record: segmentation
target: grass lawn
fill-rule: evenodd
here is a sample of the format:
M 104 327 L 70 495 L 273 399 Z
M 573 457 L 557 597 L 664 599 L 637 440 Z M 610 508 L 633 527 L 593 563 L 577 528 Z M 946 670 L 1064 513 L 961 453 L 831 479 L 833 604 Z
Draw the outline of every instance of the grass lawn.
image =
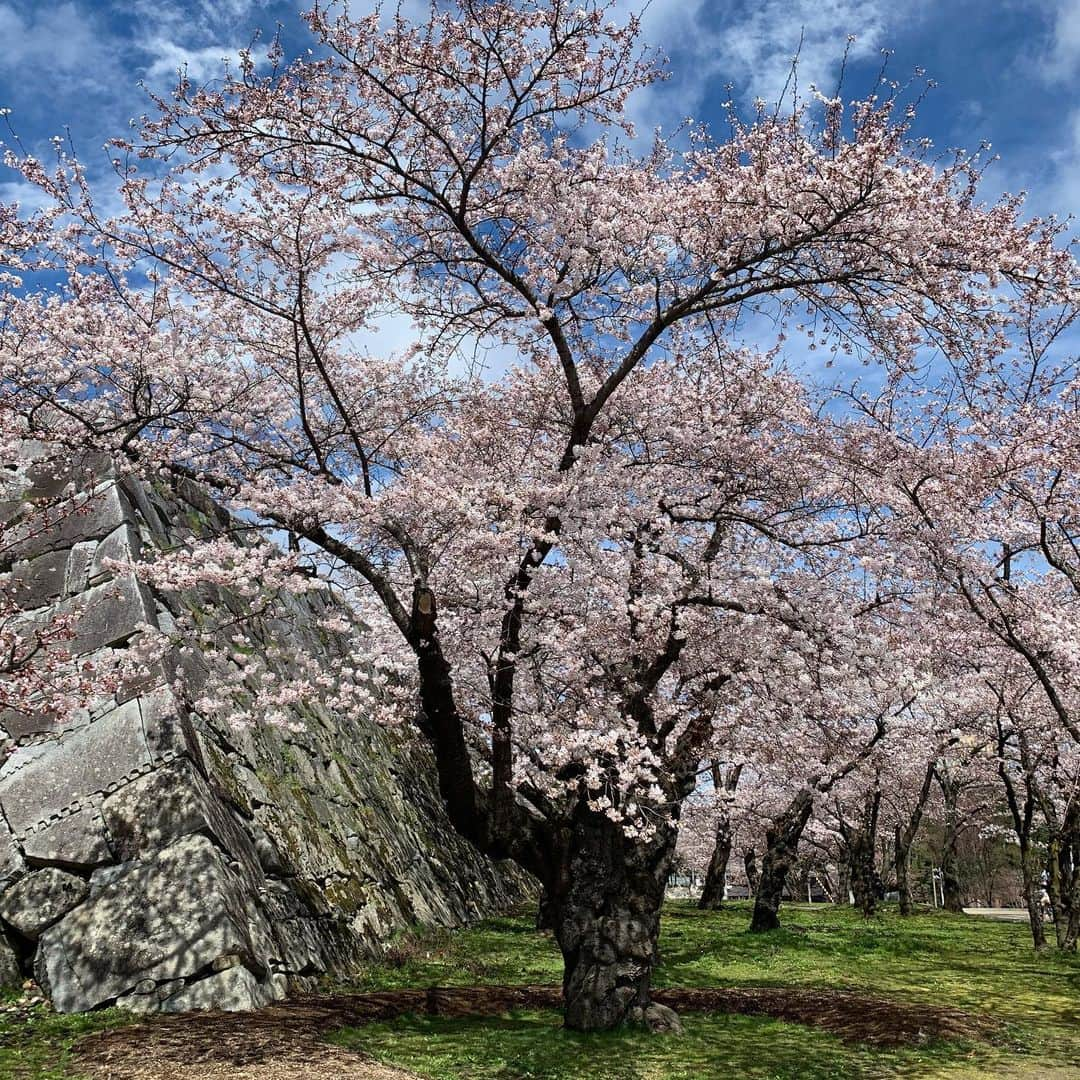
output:
M 131 1014 L 113 1008 L 85 1014 L 58 1015 L 46 1008 L 37 1007 L 16 1013 L 0 1012 L 0 1080 L 68 1080 L 79 1075 L 72 1060 L 71 1049 L 78 1039 L 90 1033 L 132 1022 Z M 0 1004 L 12 1003 L 19 995 L 0 996 Z
M 824 905 L 787 907 L 781 914 L 790 928 L 766 935 L 748 935 L 749 906 L 736 903 L 722 913 L 702 913 L 687 904 L 673 903 L 665 911 L 657 986 L 798 986 L 861 990 L 896 999 L 948 1006 L 994 1017 L 1002 1026 L 992 1042 L 941 1043 L 893 1051 L 852 1045 L 826 1032 L 762 1017 L 684 1015 L 684 1038 L 663 1038 L 627 1032 L 585 1037 L 562 1031 L 557 1013 L 524 1012 L 486 1021 L 419 1016 L 340 1032 L 341 1042 L 436 1080 L 694 1080 L 727 1076 L 758 1080 L 814 1080 L 886 1077 L 1080 1078 L 1080 959 L 1052 954 L 1035 956 L 1026 925 L 929 913 L 903 920 L 891 909 L 867 923 L 853 911 Z M 558 982 L 562 973 L 557 948 L 524 917 L 492 920 L 460 933 L 404 939 L 388 963 L 370 967 L 355 984 L 357 989 Z
M 723 913 L 702 913 L 676 902 L 665 911 L 657 985 L 674 987 L 765 986 L 852 989 L 907 1002 L 946 1006 L 993 1017 L 1000 1025 L 991 1040 L 939 1041 L 894 1050 L 847 1043 L 826 1031 L 758 1016 L 683 1014 L 684 1037 L 663 1037 L 628 1031 L 585 1037 L 562 1031 L 558 1012 L 525 1009 L 485 1020 L 416 1015 L 337 1031 L 332 1040 L 433 1080 L 724 1080 L 855 1080 L 890 1077 L 1025 1080 L 1080 1080 L 1080 960 L 1051 953 L 1036 957 L 1025 925 L 930 913 L 902 920 L 892 910 L 867 923 L 850 910 L 795 905 L 781 912 L 789 928 L 767 935 L 748 935 L 749 907 L 737 903 Z M 562 965 L 551 938 L 533 930 L 530 916 L 490 920 L 470 930 L 401 935 L 383 963 L 369 965 L 348 983 L 329 988 L 362 991 L 428 987 L 559 983 Z M 22 1018 L 0 1013 L 0 1079 L 75 1080 L 80 1074 L 72 1043 L 88 1031 L 129 1021 L 115 1010 L 81 1017 L 58 1017 L 39 1009 Z

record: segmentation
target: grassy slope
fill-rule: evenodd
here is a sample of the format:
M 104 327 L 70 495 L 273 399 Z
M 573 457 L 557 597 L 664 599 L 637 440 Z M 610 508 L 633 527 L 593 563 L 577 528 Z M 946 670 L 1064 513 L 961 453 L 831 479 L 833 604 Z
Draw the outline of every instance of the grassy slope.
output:
M 556 1014 L 524 1013 L 489 1021 L 419 1017 L 341 1033 L 343 1042 L 437 1080 L 687 1080 L 731 1075 L 749 1080 L 853 1080 L 876 1077 L 1029 1077 L 1080 1078 L 1080 961 L 1054 954 L 1034 955 L 1026 926 L 928 913 L 903 921 L 891 911 L 867 924 L 851 910 L 797 907 L 786 911 L 787 924 L 805 929 L 758 936 L 747 935 L 748 908 L 742 904 L 716 915 L 675 903 L 665 913 L 658 984 L 678 986 L 741 985 L 817 986 L 860 989 L 904 999 L 949 1005 L 996 1016 L 1004 1024 L 993 1044 L 940 1044 L 895 1052 L 852 1047 L 825 1033 L 762 1018 L 685 1016 L 686 1037 L 672 1040 L 630 1033 L 585 1038 L 561 1031 Z M 458 934 L 403 942 L 392 964 L 369 968 L 358 982 L 364 987 L 558 982 L 561 964 L 551 940 L 532 931 L 528 918 L 494 920 Z
M 78 1075 L 72 1068 L 71 1048 L 78 1039 L 86 1034 L 133 1021 L 131 1014 L 115 1009 L 104 1010 L 87 1014 L 59 1015 L 43 1008 L 34 1008 L 19 1016 L 8 1013 L 0 1013 L 0 1080 L 67 1080 Z M 15 995 L 6 995 L 1 1001 L 14 1000 Z
M 997 1017 L 1005 1025 L 993 1044 L 939 1044 L 893 1052 L 853 1047 L 824 1032 L 759 1017 L 684 1016 L 685 1038 L 660 1038 L 629 1031 L 585 1038 L 562 1031 L 557 1013 L 525 1012 L 485 1021 L 417 1017 L 340 1032 L 337 1040 L 436 1080 L 703 1080 L 730 1076 L 745 1080 L 855 1080 L 878 1077 L 1020 1080 L 1080 1080 L 1080 1012 L 1080 960 L 1052 954 L 1034 956 L 1025 926 L 930 914 L 903 921 L 892 912 L 867 924 L 851 911 L 823 907 L 786 909 L 786 923 L 805 929 L 750 937 L 745 904 L 719 914 L 703 914 L 677 903 L 665 912 L 660 985 L 795 985 L 858 988 L 893 997 L 956 1006 Z M 402 937 L 386 962 L 366 968 L 351 985 L 354 989 L 559 982 L 562 966 L 550 938 L 533 931 L 528 917 L 491 920 L 467 931 Z M 81 1033 L 126 1020 L 116 1010 L 82 1017 L 57 1017 L 38 1011 L 27 1021 L 0 1014 L 0 1079 L 70 1080 L 77 1076 L 66 1050 Z

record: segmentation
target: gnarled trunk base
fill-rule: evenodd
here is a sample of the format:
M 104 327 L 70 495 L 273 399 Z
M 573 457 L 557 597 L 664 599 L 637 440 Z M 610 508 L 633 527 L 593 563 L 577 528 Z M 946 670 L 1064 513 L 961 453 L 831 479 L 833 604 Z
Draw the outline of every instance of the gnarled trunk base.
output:
M 674 851 L 675 829 L 662 830 L 662 834 L 648 842 L 627 838 L 621 827 L 597 814 L 582 810 L 568 839 L 558 881 L 549 890 L 555 910 L 554 930 L 564 958 L 564 1024 L 569 1029 L 586 1032 L 609 1030 L 624 1024 L 641 1024 L 655 1031 L 680 1031 L 679 1021 L 671 1010 L 650 1002 L 651 975 L 655 964 L 660 911 Z

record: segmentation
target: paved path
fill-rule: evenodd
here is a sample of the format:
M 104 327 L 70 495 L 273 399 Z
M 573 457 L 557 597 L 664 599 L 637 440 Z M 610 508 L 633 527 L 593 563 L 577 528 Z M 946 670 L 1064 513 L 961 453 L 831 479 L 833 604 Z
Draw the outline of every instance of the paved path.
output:
M 968 915 L 980 916 L 1000 921 L 1019 922 L 1028 922 L 1028 911 L 1024 908 L 999 908 L 967 907 L 962 910 Z

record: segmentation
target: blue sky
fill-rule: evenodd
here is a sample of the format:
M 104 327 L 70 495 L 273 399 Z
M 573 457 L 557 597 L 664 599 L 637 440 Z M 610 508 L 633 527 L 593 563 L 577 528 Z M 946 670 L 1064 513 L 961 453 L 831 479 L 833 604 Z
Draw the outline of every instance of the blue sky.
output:
M 785 81 L 790 58 L 802 36 L 800 80 L 832 91 L 847 34 L 857 36 L 845 86 L 852 96 L 871 87 L 882 47 L 891 49 L 890 70 L 899 78 L 922 66 L 937 83 L 918 126 L 941 147 L 974 146 L 986 139 L 1003 158 L 992 174 L 993 189 L 1029 189 L 1035 211 L 1080 212 L 1080 97 L 1074 89 L 1080 76 L 1080 0 L 729 0 L 653 0 L 645 15 L 646 36 L 670 56 L 672 79 L 633 102 L 640 126 L 674 126 L 683 116 L 715 117 L 730 81 L 739 100 L 773 99 Z M 182 62 L 196 79 L 212 78 L 223 59 L 261 32 L 265 40 L 283 23 L 287 52 L 298 52 L 308 43 L 297 16 L 301 0 L 0 0 L 0 106 L 12 109 L 10 121 L 28 149 L 42 153 L 50 136 L 68 131 L 93 174 L 105 170 L 106 157 L 101 148 L 107 136 L 126 133 L 129 119 L 148 107 L 140 82 L 165 90 Z M 0 199 L 26 194 L 0 177 Z M 367 0 L 351 0 L 354 11 L 367 8 Z

